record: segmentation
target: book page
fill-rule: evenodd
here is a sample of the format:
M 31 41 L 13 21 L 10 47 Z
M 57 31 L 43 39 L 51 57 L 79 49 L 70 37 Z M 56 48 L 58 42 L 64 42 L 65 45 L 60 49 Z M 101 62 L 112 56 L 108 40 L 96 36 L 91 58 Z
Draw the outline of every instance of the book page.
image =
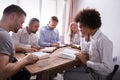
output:
M 56 47 L 46 47 L 40 50 L 43 52 L 47 52 L 50 53 L 57 49 Z
M 33 52 L 30 54 L 33 54 L 39 57 L 39 59 L 43 59 L 48 58 L 50 57 L 48 53 L 40 52 Z M 27 53 L 25 54 L 29 54 L 31 53 Z
M 74 60 L 76 57 L 76 55 L 75 54 L 79 52 L 74 50 L 68 49 L 64 49 L 64 51 L 60 52 L 59 57 L 64 58 L 70 59 Z

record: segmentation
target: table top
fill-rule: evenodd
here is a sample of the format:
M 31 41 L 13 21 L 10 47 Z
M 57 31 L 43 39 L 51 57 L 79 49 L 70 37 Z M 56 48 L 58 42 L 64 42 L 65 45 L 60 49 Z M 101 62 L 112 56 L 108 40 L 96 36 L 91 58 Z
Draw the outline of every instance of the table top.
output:
M 47 70 L 51 70 L 59 67 L 59 70 L 62 66 L 65 67 L 65 65 L 68 66 L 72 65 L 73 63 L 73 65 L 78 64 L 78 60 L 76 59 L 74 60 L 61 58 L 57 56 L 61 53 L 60 52 L 67 48 L 72 49 L 74 48 L 68 47 L 62 47 L 64 48 L 59 48 L 54 51 L 53 53 L 49 53 L 50 55 L 50 57 L 48 58 L 37 61 L 36 63 L 25 66 L 26 70 L 29 70 L 27 71 L 31 73 L 29 74 L 35 75 L 33 74 L 38 74 L 39 73 Z M 16 53 L 15 55 L 18 60 L 24 57 L 25 55 L 26 54 Z M 81 50 L 75 49 L 73 50 L 77 50 L 79 51 Z

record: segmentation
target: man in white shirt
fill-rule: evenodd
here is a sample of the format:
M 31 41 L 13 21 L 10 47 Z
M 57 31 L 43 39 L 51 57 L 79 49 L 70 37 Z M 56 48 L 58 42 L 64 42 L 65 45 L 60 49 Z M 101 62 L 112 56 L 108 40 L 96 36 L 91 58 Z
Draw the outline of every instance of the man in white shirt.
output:
M 74 68 L 76 69 L 71 71 L 66 71 L 66 73 L 64 75 L 65 80 L 106 80 L 106 76 L 112 72 L 114 67 L 113 61 L 112 59 L 113 45 L 111 41 L 112 40 L 109 40 L 107 36 L 106 36 L 101 32 L 99 28 L 101 27 L 101 18 L 99 12 L 94 9 L 85 9 L 81 11 L 76 15 L 75 20 L 76 22 L 80 23 L 80 28 L 82 35 L 87 36 L 88 36 L 89 39 L 88 40 L 87 39 L 88 43 L 86 47 L 88 48 L 84 49 L 84 52 L 80 51 L 82 52 L 76 54 L 76 55 L 81 61 L 85 66 L 85 67 L 78 68 Z M 76 70 L 78 71 L 75 71 Z
M 20 51 L 25 52 L 31 52 L 39 50 L 40 48 L 38 44 L 38 35 L 36 33 L 39 27 L 39 20 L 37 18 L 33 18 L 29 21 L 29 25 L 27 27 L 20 29 L 17 33 L 13 33 L 12 35 L 12 39 L 13 38 L 17 53 L 18 52 L 22 52 Z

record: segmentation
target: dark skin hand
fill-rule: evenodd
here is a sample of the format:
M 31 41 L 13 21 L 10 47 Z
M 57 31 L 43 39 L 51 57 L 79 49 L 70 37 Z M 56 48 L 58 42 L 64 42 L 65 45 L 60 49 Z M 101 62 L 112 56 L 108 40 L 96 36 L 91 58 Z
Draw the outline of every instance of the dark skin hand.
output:
M 87 54 L 83 54 L 82 52 L 79 53 L 78 54 L 77 52 L 76 57 L 81 60 L 82 63 L 86 65 L 88 59 L 88 55 Z

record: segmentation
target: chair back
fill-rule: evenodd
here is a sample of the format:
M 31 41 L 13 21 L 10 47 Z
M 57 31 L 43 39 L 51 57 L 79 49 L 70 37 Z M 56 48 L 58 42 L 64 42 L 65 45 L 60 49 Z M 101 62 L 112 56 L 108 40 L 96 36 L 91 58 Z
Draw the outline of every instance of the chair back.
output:
M 114 75 L 115 75 L 115 74 L 119 67 L 119 65 L 115 65 L 113 71 L 108 75 L 106 80 L 112 80 Z

